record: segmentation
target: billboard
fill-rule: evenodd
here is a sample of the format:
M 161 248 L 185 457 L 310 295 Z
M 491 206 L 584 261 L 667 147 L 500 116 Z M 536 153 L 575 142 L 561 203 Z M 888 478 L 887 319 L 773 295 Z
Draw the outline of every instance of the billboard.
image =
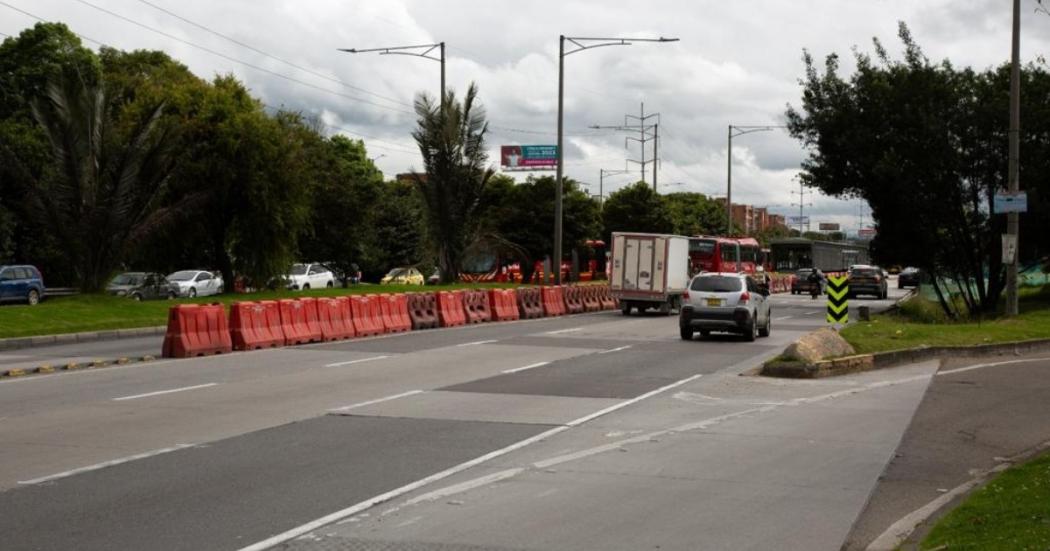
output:
M 873 238 L 876 234 L 876 230 L 873 228 L 862 228 L 858 230 L 858 236 L 862 238 Z
M 557 166 L 557 145 L 502 145 L 501 150 L 501 168 L 506 171 L 522 171 L 555 170 Z
M 819 231 L 840 231 L 840 223 L 819 223 Z
M 804 225 L 808 226 L 810 224 L 810 220 L 809 216 L 787 216 L 787 226 L 795 226 Z

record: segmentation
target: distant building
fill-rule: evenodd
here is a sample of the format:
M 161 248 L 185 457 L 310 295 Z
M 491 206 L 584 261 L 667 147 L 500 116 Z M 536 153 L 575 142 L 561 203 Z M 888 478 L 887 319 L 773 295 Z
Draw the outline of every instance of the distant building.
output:
M 742 229 L 744 233 L 753 235 L 774 227 L 786 227 L 784 215 L 775 214 L 769 213 L 768 208 L 764 207 L 755 207 L 751 205 L 741 204 L 733 204 L 731 210 L 731 214 L 734 225 Z M 716 198 L 717 202 L 724 206 L 726 202 L 725 198 Z
M 427 178 L 427 174 L 423 173 L 416 175 L 412 173 L 400 173 L 395 175 L 395 180 L 400 183 L 414 183 L 417 175 L 425 184 Z

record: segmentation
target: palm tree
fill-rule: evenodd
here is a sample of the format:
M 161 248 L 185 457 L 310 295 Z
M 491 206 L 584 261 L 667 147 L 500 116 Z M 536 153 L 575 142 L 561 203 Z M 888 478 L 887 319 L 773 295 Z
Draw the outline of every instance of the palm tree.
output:
M 425 221 L 430 245 L 440 267 L 443 284 L 458 280 L 465 250 L 477 239 L 478 223 L 478 208 L 484 189 L 495 171 L 486 165 L 488 158 L 484 145 L 484 137 L 487 127 L 484 109 L 476 103 L 477 87 L 471 84 L 462 103 L 458 102 L 453 91 L 445 92 L 444 102 L 436 101 L 427 94 L 420 94 L 415 103 L 418 127 L 413 133 L 423 158 L 425 174 L 413 173 L 413 178 L 425 204 Z
M 42 128 L 49 143 L 52 163 L 29 189 L 29 205 L 40 223 L 58 238 L 58 244 L 74 267 L 81 289 L 88 292 L 101 289 L 109 275 L 118 264 L 128 244 L 158 222 L 164 212 L 157 209 L 159 199 L 175 164 L 169 146 L 172 141 L 168 133 L 160 129 L 157 123 L 162 113 L 162 104 L 150 106 L 125 129 L 118 126 L 113 109 L 108 105 L 101 85 L 89 85 L 76 78 L 63 77 L 49 83 L 46 94 L 31 101 L 33 117 Z

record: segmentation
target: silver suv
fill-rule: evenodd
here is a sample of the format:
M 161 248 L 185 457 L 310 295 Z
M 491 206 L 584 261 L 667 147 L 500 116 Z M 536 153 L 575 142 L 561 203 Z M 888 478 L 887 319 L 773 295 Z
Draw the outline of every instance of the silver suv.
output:
M 759 284 L 744 274 L 702 273 L 692 279 L 687 290 L 683 295 L 679 318 L 680 332 L 682 340 L 692 340 L 694 333 L 698 331 L 702 337 L 707 337 L 711 332 L 716 331 L 741 334 L 747 341 L 754 341 L 758 336 L 767 337 L 771 331 L 771 308 L 768 288 Z

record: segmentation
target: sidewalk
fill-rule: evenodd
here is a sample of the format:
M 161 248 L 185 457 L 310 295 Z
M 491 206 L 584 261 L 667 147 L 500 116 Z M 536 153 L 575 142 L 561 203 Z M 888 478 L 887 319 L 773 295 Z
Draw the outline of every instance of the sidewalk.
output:
M 863 550 L 901 519 L 973 479 L 977 473 L 996 468 L 1007 458 L 1026 452 L 1050 439 L 1050 355 L 1043 353 L 1026 356 L 967 360 L 955 359 L 945 362 L 930 386 L 900 446 L 843 548 L 847 550 Z M 927 524 L 923 524 L 908 542 L 918 542 L 937 518 L 959 502 L 961 497 L 945 507 Z M 875 548 L 895 548 L 893 534 L 886 534 Z

